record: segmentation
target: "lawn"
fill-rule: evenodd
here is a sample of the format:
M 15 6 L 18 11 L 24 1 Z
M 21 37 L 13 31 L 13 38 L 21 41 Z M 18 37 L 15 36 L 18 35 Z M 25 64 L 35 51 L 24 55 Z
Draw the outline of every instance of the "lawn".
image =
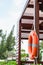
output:
M 7 62 L 0 62 L 0 65 L 17 65 L 16 61 L 9 61 Z

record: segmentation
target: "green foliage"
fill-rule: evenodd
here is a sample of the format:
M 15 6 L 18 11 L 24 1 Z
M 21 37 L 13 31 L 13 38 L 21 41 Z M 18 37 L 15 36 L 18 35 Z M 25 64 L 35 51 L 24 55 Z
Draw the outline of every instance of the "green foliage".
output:
M 25 58 L 29 56 L 26 52 L 25 54 L 25 50 L 23 48 L 21 51 L 21 60 L 24 61 L 27 59 Z
M 0 37 L 2 34 L 2 30 L 0 30 Z
M 22 52 L 21 57 L 28 57 L 28 54 L 24 53 L 23 54 Z
M 14 29 L 14 25 L 9 35 L 8 36 L 9 37 L 6 37 L 7 35 L 2 32 L 4 31 L 0 30 L 0 40 L 1 38 L 0 43 L 0 59 L 2 59 L 7 58 L 8 54 L 9 51 L 13 50 L 15 43 L 15 37 L 13 35 Z
M 10 51 L 14 48 L 15 42 L 15 37 L 13 35 L 14 29 L 14 25 L 8 37 L 7 38 L 6 43 L 6 47 L 8 51 Z
M 25 52 L 24 48 L 23 50 L 22 48 L 21 52 Z
M 43 41 L 41 41 L 39 45 L 40 45 L 39 50 L 40 48 L 39 56 L 39 60 L 43 59 L 42 58 L 42 55 L 41 50 L 43 50 Z
M 41 41 L 40 44 L 40 50 L 42 50 L 43 48 L 43 41 Z
M 0 43 L 0 57 L 1 59 L 5 58 L 4 54 L 6 50 L 6 34 L 2 34 L 1 39 L 2 39 Z
M 39 56 L 39 60 L 43 59 L 42 58 L 42 53 L 40 51 Z
M 0 65 L 17 65 L 16 61 L 9 61 L 7 62 L 0 62 Z

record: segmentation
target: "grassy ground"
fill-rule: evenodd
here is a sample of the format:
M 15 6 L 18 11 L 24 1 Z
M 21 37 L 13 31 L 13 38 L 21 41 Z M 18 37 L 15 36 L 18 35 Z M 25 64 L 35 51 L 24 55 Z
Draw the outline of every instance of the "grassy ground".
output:
M 0 65 L 17 65 L 16 61 L 9 61 L 7 62 L 0 62 Z M 33 64 L 32 64 L 30 65 L 35 65 Z M 23 63 L 22 65 L 24 65 Z M 39 63 L 38 65 L 40 65 Z
M 0 62 L 0 65 L 17 65 L 16 62 L 17 61 L 10 61 L 6 62 Z

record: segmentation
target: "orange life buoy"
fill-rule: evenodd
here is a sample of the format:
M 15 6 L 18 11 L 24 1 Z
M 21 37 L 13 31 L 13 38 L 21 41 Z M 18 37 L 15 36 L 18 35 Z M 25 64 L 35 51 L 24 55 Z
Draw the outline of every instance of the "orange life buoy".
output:
M 29 36 L 28 39 L 28 51 L 30 59 L 34 59 L 37 55 L 38 47 L 38 37 L 35 31 L 31 31 Z

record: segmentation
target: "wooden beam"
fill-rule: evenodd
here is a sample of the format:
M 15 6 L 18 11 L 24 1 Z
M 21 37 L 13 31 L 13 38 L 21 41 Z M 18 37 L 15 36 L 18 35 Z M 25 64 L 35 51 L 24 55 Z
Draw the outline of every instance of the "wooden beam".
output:
M 22 32 L 21 35 L 21 39 L 28 39 L 28 38 L 30 31 L 29 33 L 25 32 Z M 43 35 L 41 31 L 39 34 L 39 40 L 43 40 Z
M 28 64 L 26 63 L 30 64 L 29 63 L 31 64 L 35 62 L 33 61 L 21 61 L 21 65 L 24 64 Z M 38 64 L 43 64 L 43 61 L 38 61 Z
M 23 24 L 21 23 L 22 30 L 23 29 L 32 29 L 32 24 Z
M 32 30 L 33 28 L 33 24 L 27 23 L 21 23 L 21 28 L 23 29 L 27 29 L 30 30 L 28 29 Z M 39 24 L 39 30 L 43 30 L 43 24 Z
M 33 4 L 29 4 L 27 8 L 34 8 L 34 5 Z
M 18 65 L 21 65 L 21 20 L 20 18 L 19 27 L 19 39 L 18 50 Z
M 43 0 L 38 0 L 39 2 L 43 2 Z
M 31 31 L 32 30 L 25 31 L 27 30 L 21 30 L 22 33 L 30 33 Z M 42 34 L 43 34 L 43 31 L 42 33 L 39 29 L 39 33 Z
M 26 8 L 34 8 L 34 4 L 28 4 L 28 7 Z M 43 0 L 39 0 L 39 2 L 43 2 Z M 40 4 L 39 3 L 39 5 L 40 5 Z
M 31 16 L 24 16 L 23 14 L 22 19 L 32 19 L 33 21 L 34 17 L 34 16 L 29 15 Z M 43 17 L 39 17 L 39 20 L 43 20 Z
M 20 38 L 23 40 L 28 40 L 28 38 Z M 43 38 L 42 38 L 38 40 L 43 40 Z
M 32 16 L 24 16 L 23 14 L 22 19 L 34 19 L 34 17 Z
M 42 30 L 43 30 L 43 26 L 39 25 L 39 29 Z

